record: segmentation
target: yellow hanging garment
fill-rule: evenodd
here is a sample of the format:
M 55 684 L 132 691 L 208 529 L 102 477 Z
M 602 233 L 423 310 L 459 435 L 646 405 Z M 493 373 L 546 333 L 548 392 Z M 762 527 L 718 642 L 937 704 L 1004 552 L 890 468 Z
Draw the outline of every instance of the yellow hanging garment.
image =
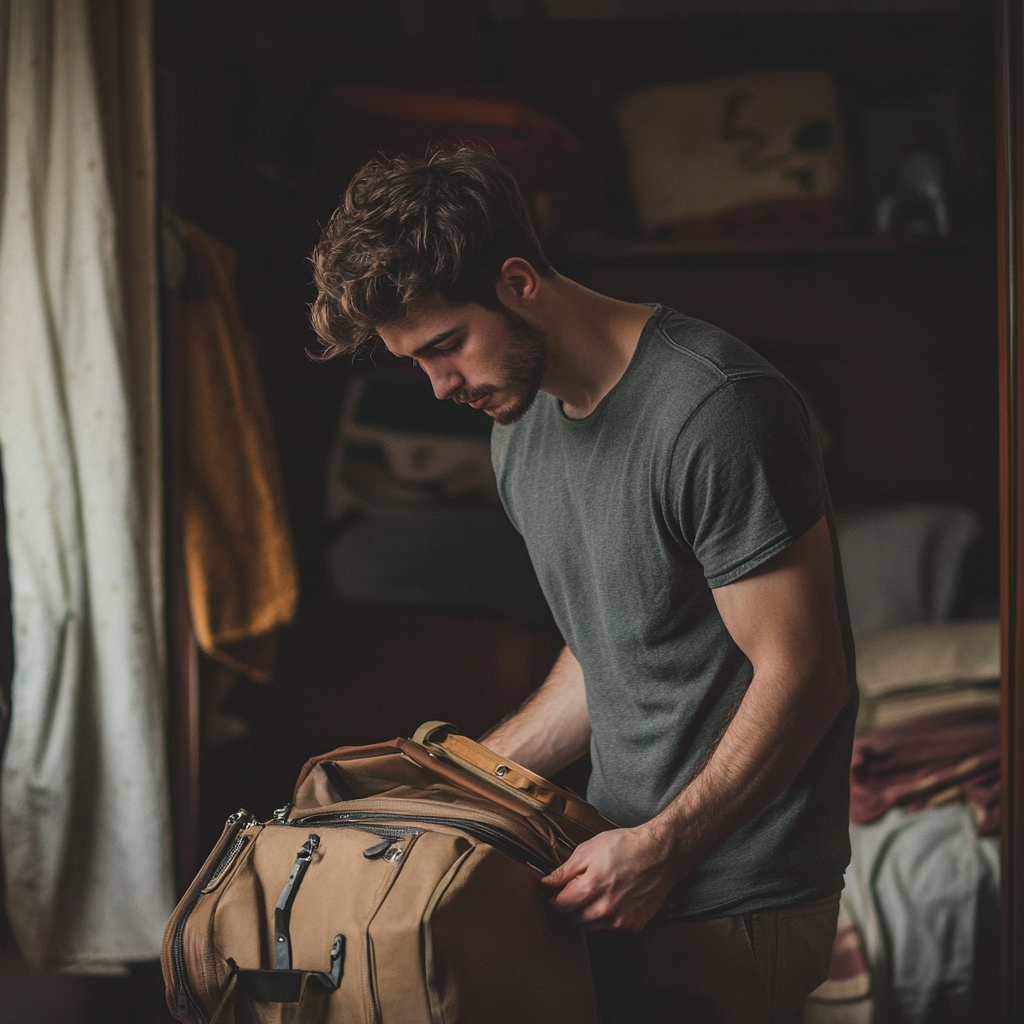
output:
M 233 288 L 237 257 L 231 249 L 194 225 L 182 222 L 194 278 L 183 297 L 183 339 L 186 365 L 185 416 L 186 465 L 183 509 L 186 570 L 191 617 L 199 646 L 213 658 L 261 682 L 270 681 L 276 649 L 276 630 L 293 619 L 300 591 L 274 438 L 256 363 L 253 338 L 243 322 Z

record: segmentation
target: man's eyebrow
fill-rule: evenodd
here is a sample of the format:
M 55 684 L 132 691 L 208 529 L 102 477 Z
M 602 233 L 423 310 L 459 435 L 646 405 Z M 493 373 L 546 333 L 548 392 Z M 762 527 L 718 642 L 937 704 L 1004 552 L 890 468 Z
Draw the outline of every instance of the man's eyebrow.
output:
M 457 332 L 461 328 L 456 326 L 439 333 L 413 351 L 412 356 L 417 357 L 428 351 L 444 341 Z

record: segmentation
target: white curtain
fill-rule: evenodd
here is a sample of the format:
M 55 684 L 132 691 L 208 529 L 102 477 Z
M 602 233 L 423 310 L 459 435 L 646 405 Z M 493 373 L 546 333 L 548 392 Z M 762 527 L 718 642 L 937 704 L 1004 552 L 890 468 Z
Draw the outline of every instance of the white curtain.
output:
M 0 816 L 10 918 L 25 955 L 34 966 L 59 962 L 85 969 L 155 957 L 173 903 L 159 571 L 159 457 L 157 439 L 155 274 L 138 270 L 138 254 L 126 253 L 125 208 L 147 209 L 152 235 L 152 145 L 124 136 L 125 111 L 101 101 L 93 35 L 103 31 L 103 3 L 94 4 L 92 22 L 86 0 L 0 0 L 0 102 L 6 110 L 6 129 L 0 132 L 0 451 L 3 463 L 15 644 L 12 714 L 0 779 Z M 108 8 L 129 30 L 118 52 L 138 81 L 136 125 L 152 127 L 152 78 L 138 74 L 149 58 L 149 3 L 125 0 Z M 103 121 L 119 117 L 117 131 Z M 125 271 L 118 257 L 132 256 Z

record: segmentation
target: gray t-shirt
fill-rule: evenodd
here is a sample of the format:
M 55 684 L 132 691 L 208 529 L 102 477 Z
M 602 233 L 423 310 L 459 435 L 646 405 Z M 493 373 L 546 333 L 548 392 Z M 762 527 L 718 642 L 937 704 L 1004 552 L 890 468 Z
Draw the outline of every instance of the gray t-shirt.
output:
M 523 536 L 557 624 L 583 671 L 592 730 L 589 798 L 604 814 L 624 827 L 648 821 L 676 796 L 707 760 L 750 682 L 753 667 L 725 629 L 711 590 L 732 583 L 792 543 L 831 510 L 814 423 L 797 391 L 763 359 L 732 336 L 707 324 L 658 306 L 642 332 L 635 354 L 620 381 L 586 419 L 569 420 L 556 399 L 544 392 L 518 424 L 492 430 L 492 454 L 502 499 L 513 523 Z M 848 778 L 857 696 L 853 685 L 850 700 L 788 790 L 718 847 L 670 896 L 665 911 L 681 916 L 711 916 L 796 904 L 837 892 L 849 859 Z M 853 646 L 833 529 L 838 599 L 851 680 L 854 674 Z

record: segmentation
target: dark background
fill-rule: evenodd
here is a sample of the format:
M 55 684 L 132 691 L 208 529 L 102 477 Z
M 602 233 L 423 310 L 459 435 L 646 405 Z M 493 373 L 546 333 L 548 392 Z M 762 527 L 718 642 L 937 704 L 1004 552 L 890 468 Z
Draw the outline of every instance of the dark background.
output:
M 838 265 L 817 255 L 798 295 L 775 279 L 774 259 L 740 263 L 741 280 L 722 283 L 729 293 L 686 312 L 737 320 L 739 335 L 752 344 L 832 343 L 844 316 L 814 298 L 821 277 L 846 277 L 845 295 L 858 292 L 849 274 L 906 272 L 911 278 L 946 272 L 954 281 L 958 341 L 983 363 L 990 360 L 994 418 L 994 273 L 982 281 L 957 280 L 993 251 L 993 50 L 991 18 L 983 11 L 904 14 L 752 15 L 652 19 L 559 21 L 542 18 L 539 4 L 472 0 L 393 0 L 371 4 L 325 2 L 204 4 L 162 0 L 157 23 L 163 190 L 173 211 L 206 227 L 240 251 L 238 290 L 244 311 L 261 337 L 265 384 L 279 440 L 294 529 L 307 586 L 317 584 L 322 470 L 340 402 L 346 365 L 312 365 L 303 352 L 315 344 L 303 311 L 313 296 L 307 257 L 356 165 L 345 166 L 336 140 L 352 129 L 329 101 L 331 86 L 347 82 L 519 100 L 554 117 L 582 142 L 581 179 L 556 215 L 557 234 L 548 241 L 559 270 L 573 274 L 602 239 L 625 239 L 637 235 L 614 120 L 614 100 L 633 87 L 759 69 L 819 68 L 833 72 L 839 87 L 850 139 L 849 232 L 863 235 L 870 219 L 861 141 L 861 114 L 875 104 L 908 102 L 931 93 L 952 94 L 960 137 L 951 197 L 956 238 L 977 242 L 979 251 L 943 264 L 882 253 Z M 895 281 L 885 307 L 865 311 L 862 325 L 897 341 L 934 334 L 924 306 L 950 290 L 915 295 L 913 280 L 904 296 Z M 612 292 L 642 291 L 644 298 L 672 302 L 646 262 L 639 286 L 600 279 Z M 792 297 L 819 308 L 803 309 L 799 334 L 761 314 L 784 310 Z M 853 498 L 888 499 L 896 487 L 869 481 L 852 489 Z M 699 260 L 701 272 L 728 276 L 737 261 Z M 987 471 L 995 481 L 995 418 L 988 433 Z M 776 295 L 772 310 L 744 296 L 751 289 Z M 753 308 L 754 316 L 729 316 L 739 303 Z M 991 517 L 996 503 L 992 494 L 983 500 Z

